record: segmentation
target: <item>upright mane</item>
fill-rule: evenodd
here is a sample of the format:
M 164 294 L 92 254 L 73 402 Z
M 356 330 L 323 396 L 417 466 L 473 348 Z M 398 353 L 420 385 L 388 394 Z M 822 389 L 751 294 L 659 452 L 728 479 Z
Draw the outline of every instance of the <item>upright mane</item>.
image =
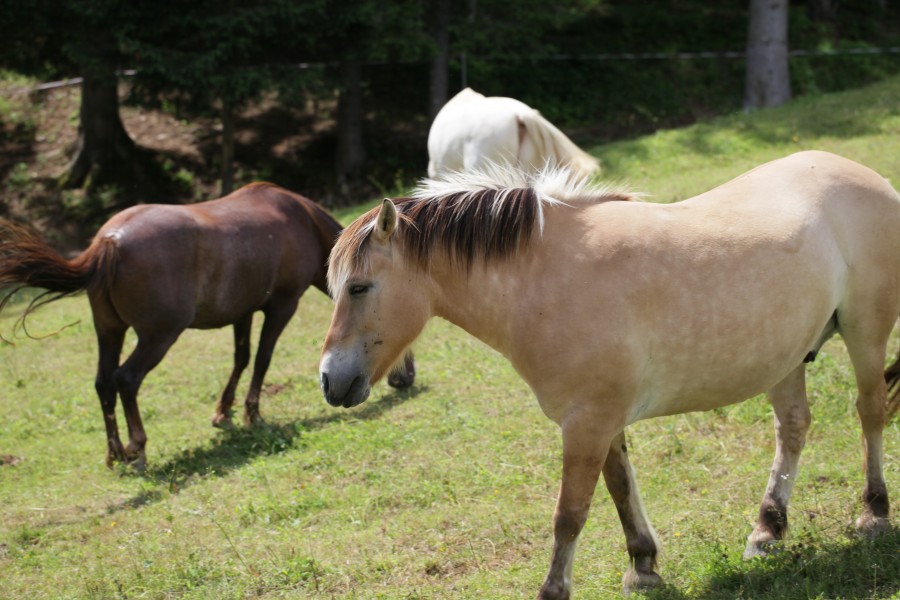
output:
M 585 178 L 576 176 L 569 170 L 560 168 L 548 169 L 536 175 L 501 165 L 493 165 L 486 170 L 475 172 L 456 172 L 439 179 L 424 179 L 409 197 L 392 199 L 397 208 L 400 222 L 394 235 L 406 250 L 408 258 L 419 268 L 426 269 L 434 252 L 441 251 L 459 267 L 468 270 L 477 260 L 487 261 L 501 259 L 525 248 L 531 241 L 535 231 L 542 232 L 544 224 L 544 210 L 546 206 L 576 203 L 593 203 L 613 200 L 628 201 L 636 198 L 635 194 L 603 184 L 592 184 Z M 358 218 L 344 230 L 330 256 L 329 287 L 333 295 L 339 294 L 351 271 L 360 266 L 366 268 L 366 248 L 380 207 L 376 207 Z

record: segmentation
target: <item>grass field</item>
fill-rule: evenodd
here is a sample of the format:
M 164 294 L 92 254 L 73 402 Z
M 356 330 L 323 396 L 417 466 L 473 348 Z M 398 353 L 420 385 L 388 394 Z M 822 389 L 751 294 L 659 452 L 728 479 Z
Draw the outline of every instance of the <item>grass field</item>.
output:
M 552 540 L 551 519 L 560 472 L 560 440 L 556 426 L 544 417 L 526 386 L 499 355 L 444 321 L 432 321 L 416 345 L 419 377 L 411 391 L 397 392 L 380 383 L 367 403 L 346 412 L 326 406 L 317 387 L 317 362 L 332 308 L 329 299 L 312 289 L 279 344 L 261 403 L 267 428 L 220 431 L 209 427 L 214 404 L 230 370 L 231 330 L 187 332 L 145 381 L 140 400 L 147 432 L 149 469 L 141 474 L 104 465 L 104 431 L 94 390 L 95 345 L 87 302 L 82 296 L 45 307 L 28 319 L 29 332 L 36 336 L 72 325 L 43 340 L 25 339 L 0 347 L 0 456 L 0 598 L 521 598 L 534 596 L 546 572 Z M 629 429 L 630 451 L 650 516 L 664 546 L 659 569 L 668 585 L 646 596 L 659 599 L 900 598 L 900 535 L 895 531 L 872 542 L 856 538 L 851 526 L 861 507 L 862 456 L 851 369 L 840 339 L 830 341 L 808 374 L 813 422 L 791 506 L 791 529 L 784 553 L 764 560 L 741 561 L 744 539 L 751 530 L 774 451 L 771 412 L 762 397 L 710 413 L 681 415 L 639 423 Z M 859 161 L 900 183 L 900 77 L 865 89 L 799 101 L 784 109 L 731 117 L 631 141 L 591 148 L 604 162 L 606 173 L 665 203 L 699 193 L 767 160 L 801 149 L 827 149 Z M 615 509 L 601 486 L 579 545 L 574 572 L 576 598 L 616 598 L 627 557 Z M 886 433 L 886 480 L 895 497 L 900 497 L 900 423 L 895 419 Z M 25 297 L 0 314 L 0 332 L 10 339 Z M 371 202 L 339 214 L 345 223 Z

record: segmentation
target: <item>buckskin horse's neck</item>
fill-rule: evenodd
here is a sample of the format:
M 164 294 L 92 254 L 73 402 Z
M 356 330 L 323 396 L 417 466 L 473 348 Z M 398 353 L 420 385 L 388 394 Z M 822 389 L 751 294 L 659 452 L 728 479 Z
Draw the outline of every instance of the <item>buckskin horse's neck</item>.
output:
M 545 226 L 543 232 L 536 232 L 528 245 L 508 257 L 491 260 L 485 263 L 477 259 L 468 271 L 448 263 L 444 256 L 435 256 L 430 269 L 434 314 L 462 328 L 511 360 L 517 369 L 532 363 L 533 343 L 541 334 L 558 326 L 561 319 L 566 320 L 563 284 L 574 277 L 572 270 L 573 239 L 582 236 L 581 225 L 570 220 L 579 220 L 577 216 L 583 210 L 577 207 L 553 207 L 545 211 Z
M 434 304 L 435 314 L 468 332 L 504 355 L 508 355 L 507 351 L 514 323 L 512 311 L 510 309 L 515 293 L 510 287 L 507 274 L 500 270 L 487 270 L 480 265 L 475 265 L 467 275 L 464 270 L 448 266 L 445 272 L 443 266 L 438 269 L 432 268 L 432 275 L 436 288 L 436 296 Z

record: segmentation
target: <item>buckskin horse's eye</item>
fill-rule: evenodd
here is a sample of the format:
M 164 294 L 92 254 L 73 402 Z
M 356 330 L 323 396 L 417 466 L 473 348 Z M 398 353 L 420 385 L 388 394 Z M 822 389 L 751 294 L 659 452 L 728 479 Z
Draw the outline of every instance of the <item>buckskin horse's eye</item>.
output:
M 348 288 L 349 295 L 354 297 L 362 295 L 366 293 L 370 289 L 371 285 L 367 284 L 350 284 Z

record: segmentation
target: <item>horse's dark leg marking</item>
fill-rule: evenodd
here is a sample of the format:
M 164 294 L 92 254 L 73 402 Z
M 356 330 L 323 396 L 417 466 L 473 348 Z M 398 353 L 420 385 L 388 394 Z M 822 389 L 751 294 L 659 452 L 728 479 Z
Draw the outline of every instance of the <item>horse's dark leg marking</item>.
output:
M 856 404 L 862 427 L 865 460 L 864 465 L 866 480 L 862 495 L 863 510 L 856 523 L 857 529 L 866 536 L 874 536 L 889 528 L 889 502 L 888 493 L 882 470 L 883 452 L 883 431 L 886 419 L 886 386 L 882 377 L 871 386 L 860 386 Z
M 397 389 L 405 389 L 411 386 L 414 382 L 416 372 L 414 358 L 412 350 L 408 350 L 403 357 L 403 361 L 393 368 L 388 376 L 388 384 Z
M 137 346 L 127 360 L 115 371 L 115 379 L 125 414 L 129 432 L 129 443 L 125 450 L 126 457 L 135 469 L 142 470 L 146 465 L 145 447 L 147 439 L 142 423 L 137 401 L 137 397 L 140 386 L 147 373 L 157 366 L 171 346 L 176 340 L 181 330 L 173 334 L 138 336 Z
M 606 486 L 615 504 L 626 538 L 626 544 L 629 555 L 630 565 L 623 578 L 623 590 L 627 593 L 639 589 L 657 586 L 663 581 L 655 571 L 656 566 L 657 546 L 655 533 L 645 514 L 625 445 L 624 431 L 613 440 L 603 468 L 603 474 Z
M 591 500 L 606 458 L 611 436 L 603 434 L 595 419 L 580 414 L 563 422 L 563 474 L 554 519 L 554 542 L 550 569 L 538 594 L 538 600 L 568 600 L 571 592 L 571 571 L 577 539 L 587 519 Z
M 743 558 L 767 555 L 783 538 L 788 526 L 788 506 L 792 489 L 798 473 L 799 458 L 804 446 L 811 418 L 808 406 L 805 384 L 805 366 L 802 364 L 769 392 L 769 399 L 773 408 L 776 437 L 776 451 L 766 491 L 761 504 L 757 524 L 748 539 Z
M 215 410 L 212 425 L 218 427 L 231 427 L 231 409 L 234 401 L 236 388 L 243 372 L 249 364 L 250 358 L 250 338 L 253 317 L 252 313 L 245 318 L 233 324 L 234 342 L 234 364 L 232 372 Z
M 299 301 L 299 297 L 283 302 L 270 304 L 264 311 L 265 317 L 257 349 L 251 381 L 245 403 L 244 423 L 248 425 L 263 422 L 259 410 L 259 398 L 264 378 L 269 367 L 276 343 L 281 334 L 295 312 Z
M 99 355 L 97 371 L 95 382 L 95 389 L 101 405 L 107 438 L 106 464 L 110 468 L 115 461 L 122 461 L 126 459 L 124 446 L 120 440 L 115 411 L 117 396 L 117 389 L 115 379 L 115 372 L 118 367 L 122 347 L 127 327 L 116 328 L 100 326 L 95 317 L 95 326 L 97 333 Z

